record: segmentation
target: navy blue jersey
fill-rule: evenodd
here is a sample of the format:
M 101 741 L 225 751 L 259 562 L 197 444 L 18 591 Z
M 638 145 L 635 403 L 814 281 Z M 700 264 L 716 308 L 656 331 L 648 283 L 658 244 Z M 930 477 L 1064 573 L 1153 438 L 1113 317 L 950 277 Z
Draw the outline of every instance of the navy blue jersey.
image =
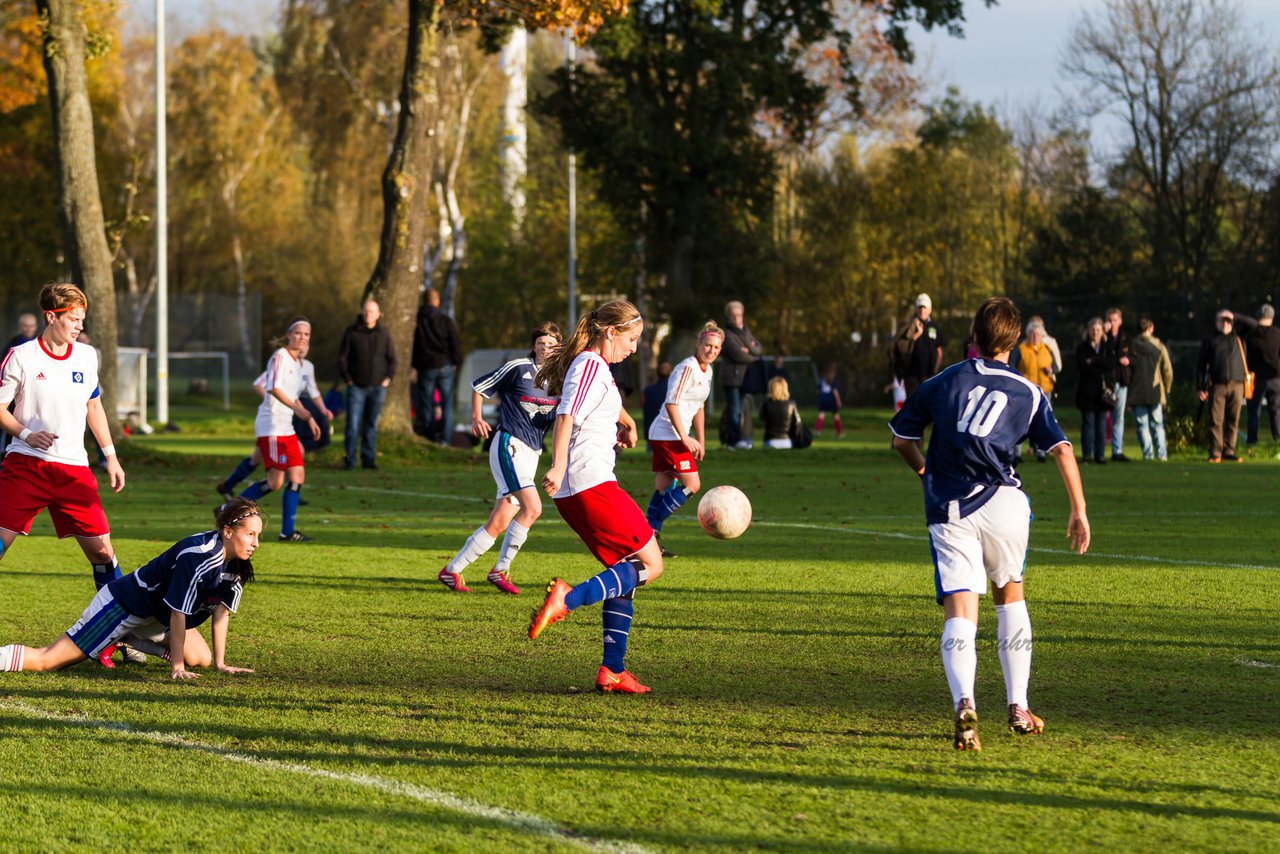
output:
M 236 612 L 242 591 L 242 583 L 238 575 L 228 572 L 218 531 L 209 531 L 185 538 L 134 572 L 109 583 L 111 595 L 132 616 L 154 618 L 163 625 L 169 625 L 170 610 L 187 614 L 187 628 L 193 628 L 207 620 L 218 604 L 223 604 L 232 612 Z
M 534 384 L 537 369 L 532 359 L 526 357 L 509 361 L 494 371 L 479 378 L 472 383 L 472 389 L 487 399 L 500 393 L 498 429 L 510 434 L 535 451 L 542 451 L 544 435 L 554 421 L 558 398 L 548 394 L 545 389 Z
M 1068 442 L 1043 391 L 1006 364 L 990 360 L 974 359 L 953 365 L 921 384 L 888 425 L 896 437 L 922 440 L 926 426 L 934 424 L 926 458 L 924 485 L 926 516 L 929 524 L 964 518 L 979 508 L 1003 485 L 1022 487 L 1014 468 L 1019 443 L 1029 440 L 1036 450 L 1046 452 L 1060 444 Z

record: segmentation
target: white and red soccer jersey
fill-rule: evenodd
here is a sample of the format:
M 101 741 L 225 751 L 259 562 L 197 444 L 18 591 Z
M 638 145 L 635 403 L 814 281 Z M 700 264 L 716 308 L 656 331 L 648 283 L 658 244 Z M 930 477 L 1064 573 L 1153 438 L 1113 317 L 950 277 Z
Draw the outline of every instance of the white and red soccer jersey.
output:
M 702 366 L 693 355 L 678 363 L 671 375 L 664 404 L 658 416 L 651 425 L 648 436 L 649 440 L 674 441 L 679 439 L 669 416 L 667 405 L 673 404 L 677 405 L 685 435 L 691 435 L 692 421 L 697 412 L 702 409 L 710 393 L 713 373 L 710 366 Z
M 298 400 L 305 383 L 301 361 L 293 356 L 286 348 L 280 348 L 271 356 L 265 376 L 265 396 L 255 419 L 255 436 L 260 437 L 295 435 L 292 420 L 295 412 L 279 401 L 270 391 L 278 387 L 285 396 L 294 401 Z
M 559 490 L 554 497 L 560 499 L 581 492 L 599 484 L 615 480 L 614 469 L 618 418 L 622 408 L 622 398 L 605 360 L 594 352 L 584 351 L 573 360 L 566 374 L 556 415 L 572 415 L 573 421 L 566 473 Z
M 39 450 L 14 437 L 6 452 L 24 454 L 51 462 L 88 466 L 84 439 L 89 401 L 100 396 L 97 350 L 87 345 L 69 344 L 65 356 L 55 357 L 47 350 L 42 339 L 38 337 L 11 350 L 0 367 L 0 407 L 15 403 L 14 417 L 32 432 L 47 431 L 59 436 L 49 449 Z

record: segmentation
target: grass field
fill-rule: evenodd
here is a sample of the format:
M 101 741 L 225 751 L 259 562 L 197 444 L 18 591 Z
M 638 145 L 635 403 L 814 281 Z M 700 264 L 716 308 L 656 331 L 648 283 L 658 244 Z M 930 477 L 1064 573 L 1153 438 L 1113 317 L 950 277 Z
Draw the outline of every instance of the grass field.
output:
M 852 436 L 801 452 L 712 452 L 704 466 L 704 484 L 735 483 L 753 499 L 757 520 L 741 540 L 716 542 L 699 531 L 690 508 L 668 525 L 667 543 L 680 553 L 657 584 L 638 593 L 629 665 L 655 692 L 645 697 L 600 696 L 589 690 L 600 655 L 599 608 L 583 609 L 530 643 L 526 620 L 549 576 L 585 579 L 597 566 L 549 505 L 514 568 L 526 594 L 509 598 L 483 584 L 484 565 L 468 572 L 473 594 L 450 594 L 434 574 L 486 514 L 493 486 L 483 457 L 394 443 L 380 472 L 339 472 L 333 450 L 311 465 L 299 526 L 316 544 L 264 546 L 231 633 L 229 662 L 257 668 L 256 675 L 170 683 L 163 662 L 106 671 L 89 663 L 57 674 L 0 674 L 0 849 L 469 850 L 956 850 L 1271 850 L 1280 836 L 1280 562 L 1275 549 L 1276 462 L 1211 467 L 1195 460 L 1084 469 L 1095 544 L 1084 558 L 1066 553 L 1064 496 L 1053 466 L 1030 463 L 1023 470 L 1035 512 L 1027 589 L 1037 643 L 1030 699 L 1048 725 L 1043 737 L 1016 739 L 1003 729 L 1004 693 L 994 646 L 994 615 L 985 601 L 979 641 L 979 705 L 984 752 L 955 755 L 950 746 L 949 699 L 937 652 L 940 627 L 916 480 L 889 449 L 884 412 L 851 413 Z M 105 500 L 122 564 L 131 569 L 183 536 L 210 527 L 214 483 L 251 444 L 226 429 L 134 439 L 124 450 L 129 487 Z M 57 542 L 45 516 L 0 564 L 0 641 L 44 645 L 72 623 L 93 593 L 89 568 L 74 544 Z M 619 465 L 620 481 L 644 505 L 652 485 L 646 456 L 630 451 Z M 269 532 L 278 530 L 279 502 L 271 497 Z

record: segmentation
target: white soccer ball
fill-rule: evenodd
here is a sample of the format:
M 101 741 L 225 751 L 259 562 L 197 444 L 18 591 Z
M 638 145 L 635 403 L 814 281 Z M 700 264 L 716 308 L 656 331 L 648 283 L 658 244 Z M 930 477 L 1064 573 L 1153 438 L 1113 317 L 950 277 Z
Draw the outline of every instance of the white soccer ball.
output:
M 752 510 L 750 502 L 744 493 L 733 486 L 723 485 L 712 488 L 706 492 L 699 502 L 697 514 L 699 522 L 705 531 L 713 537 L 721 539 L 732 539 L 741 535 L 750 525 L 752 517 Z

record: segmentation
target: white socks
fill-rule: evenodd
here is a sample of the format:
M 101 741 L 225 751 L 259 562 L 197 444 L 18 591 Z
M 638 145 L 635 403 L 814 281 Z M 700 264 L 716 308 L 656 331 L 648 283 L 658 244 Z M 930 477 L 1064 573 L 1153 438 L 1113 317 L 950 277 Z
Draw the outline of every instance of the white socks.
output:
M 482 525 L 472 533 L 462 548 L 447 565 L 449 572 L 454 573 L 459 573 L 489 550 L 495 541 Z
M 507 529 L 502 544 L 499 557 L 494 572 L 505 572 L 509 571 L 511 563 L 519 550 L 527 539 L 529 529 L 513 519 Z
M 977 663 L 976 648 L 977 623 L 961 618 L 952 618 L 945 621 L 940 647 L 943 664 L 953 699 L 953 708 L 964 698 L 975 699 L 974 690 Z
M 998 652 L 1007 690 L 1007 703 L 1028 708 L 1028 687 L 1032 656 L 1032 629 L 1025 601 L 1016 601 L 1003 606 L 996 606 Z
M 17 672 L 22 671 L 25 647 L 16 644 L 0 647 L 0 672 Z

